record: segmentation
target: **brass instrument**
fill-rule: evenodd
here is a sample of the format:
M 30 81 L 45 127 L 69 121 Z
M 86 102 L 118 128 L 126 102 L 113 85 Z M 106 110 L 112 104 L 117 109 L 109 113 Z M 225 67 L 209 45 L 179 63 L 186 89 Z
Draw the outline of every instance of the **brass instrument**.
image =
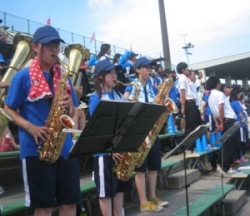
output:
M 149 134 L 149 137 L 151 144 L 150 146 L 143 144 L 139 147 L 138 154 L 136 158 L 136 167 L 140 167 L 143 163 L 144 162 L 156 139 L 163 125 L 167 118 L 170 113 L 177 113 L 178 109 L 176 105 L 171 99 L 167 97 L 173 84 L 173 83 L 172 79 L 166 79 L 165 81 L 160 84 L 157 95 L 154 102 L 156 104 L 160 104 L 161 100 L 165 100 L 165 104 L 167 108 L 167 110 L 161 114 Z
M 138 102 L 138 98 L 140 90 L 140 85 L 136 83 L 132 82 L 128 83 L 124 83 L 118 80 L 115 81 L 116 84 L 120 84 L 124 86 L 127 86 L 134 85 L 135 89 L 135 95 L 134 93 L 132 100 L 130 101 L 137 102 Z
M 114 172 L 115 172 L 118 179 L 123 181 L 127 181 L 128 180 L 132 177 L 135 167 L 136 163 L 136 159 L 138 156 L 138 152 L 127 152 L 123 154 L 123 159 L 115 164 L 114 168 Z M 125 86 L 134 85 L 135 87 L 135 92 L 133 96 L 132 101 L 137 102 L 140 90 L 140 85 L 136 83 L 133 82 L 126 84 L 119 81 L 116 81 L 117 84 L 121 84 Z M 150 146 L 151 144 L 149 139 L 148 137 L 144 140 L 143 145 Z
M 5 34 L 11 36 L 9 37 L 13 37 L 13 41 L 15 48 L 16 46 L 15 52 L 10 64 L 1 81 L 4 82 L 10 82 L 14 76 L 16 72 L 26 65 L 25 64 L 30 60 L 30 59 L 32 55 L 32 45 L 31 47 L 32 41 L 32 37 L 18 33 L 14 34 L 9 32 L 4 29 L 1 28 L 1 31 L 4 31 Z M 0 98 L 1 96 L 1 102 L 4 95 L 5 96 L 7 92 L 8 91 L 4 88 L 5 89 L 1 89 Z
M 14 34 L 10 33 L 4 29 L 2 28 L 1 27 L 1 31 L 13 38 L 14 46 L 16 46 L 15 52 L 10 64 L 1 81 L 4 82 L 11 82 L 12 79 L 18 70 L 20 70 L 27 62 L 31 57 L 32 53 L 32 49 L 31 45 L 32 43 L 32 39 L 30 36 L 24 35 L 20 33 Z M 1 141 L 4 132 L 10 120 L 11 121 L 12 120 L 8 115 L 3 109 L 0 109 L 0 139 Z M 0 101 L 2 106 L 4 102 L 4 99 L 7 93 L 7 89 L 3 87 L 0 91 Z
M 80 78 L 79 77 L 81 73 L 79 73 L 79 68 L 82 62 L 83 61 L 87 61 L 90 57 L 90 53 L 89 49 L 88 49 L 83 46 L 79 44 L 71 44 L 65 48 L 64 52 L 66 56 L 69 60 L 72 59 L 78 59 L 76 60 L 80 62 L 74 62 L 78 65 L 79 63 L 79 67 L 74 69 L 75 70 L 77 69 L 77 71 L 70 71 L 71 72 L 70 76 L 72 81 L 73 86 L 74 86 L 78 83 Z M 80 53 L 82 56 L 82 58 L 80 59 L 76 58 Z
M 52 56 L 65 68 L 65 72 L 62 76 L 60 80 L 59 79 L 58 89 L 54 96 L 51 107 L 48 119 L 47 118 L 45 126 L 49 128 L 49 135 L 47 141 L 44 143 L 39 144 L 39 148 L 38 150 L 40 159 L 49 163 L 54 163 L 59 157 L 61 153 L 67 134 L 66 132 L 63 132 L 63 128 L 73 129 L 74 123 L 73 119 L 65 114 L 66 110 L 62 109 L 59 104 L 62 99 L 67 92 L 67 81 L 70 76 L 74 73 L 78 71 L 81 62 L 85 52 L 80 45 L 76 47 L 71 45 L 68 51 L 69 55 L 69 64 L 67 65 L 63 62 L 56 56 Z

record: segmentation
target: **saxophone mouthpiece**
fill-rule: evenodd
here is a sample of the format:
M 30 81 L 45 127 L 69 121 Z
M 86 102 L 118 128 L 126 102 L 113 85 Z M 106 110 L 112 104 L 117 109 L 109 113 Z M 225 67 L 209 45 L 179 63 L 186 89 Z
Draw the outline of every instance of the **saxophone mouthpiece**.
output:
M 114 80 L 114 82 L 116 85 L 117 86 L 121 83 L 117 80 Z

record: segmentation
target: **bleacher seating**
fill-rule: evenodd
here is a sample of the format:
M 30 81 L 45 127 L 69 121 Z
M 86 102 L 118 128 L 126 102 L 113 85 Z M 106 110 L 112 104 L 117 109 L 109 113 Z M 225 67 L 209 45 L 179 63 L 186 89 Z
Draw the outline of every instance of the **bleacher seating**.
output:
M 222 191 L 222 187 L 221 185 L 217 185 L 213 188 L 209 190 L 200 196 L 198 196 L 195 200 L 190 202 L 189 205 L 189 214 L 192 216 L 199 216 L 206 211 L 214 204 L 218 201 L 222 199 L 225 195 L 235 188 L 236 187 L 232 184 L 225 184 Z M 175 216 L 186 216 L 187 214 L 187 207 L 183 207 L 176 212 L 171 215 Z M 212 215 L 214 214 L 209 214 Z

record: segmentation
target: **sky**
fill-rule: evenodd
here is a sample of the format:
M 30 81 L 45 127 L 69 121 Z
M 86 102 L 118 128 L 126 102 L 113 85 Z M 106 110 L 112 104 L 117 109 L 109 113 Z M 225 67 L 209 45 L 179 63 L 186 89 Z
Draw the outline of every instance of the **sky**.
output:
M 4 19 L 2 12 L 45 24 L 49 17 L 53 26 L 60 29 L 60 35 L 65 30 L 90 38 L 94 31 L 97 40 L 127 49 L 132 47 L 133 51 L 139 53 L 156 58 L 163 55 L 159 11 L 158 0 L 41 0 L 0 0 L 0 19 Z M 172 64 L 177 64 L 182 61 L 187 62 L 187 57 L 183 48 L 185 44 L 190 43 L 195 46 L 189 52 L 193 54 L 188 55 L 190 64 L 215 59 L 247 52 L 250 52 L 250 0 L 164 0 L 168 31 L 171 60 Z M 18 18 L 7 15 L 7 19 L 17 22 L 21 22 Z M 97 50 L 101 44 L 97 44 Z

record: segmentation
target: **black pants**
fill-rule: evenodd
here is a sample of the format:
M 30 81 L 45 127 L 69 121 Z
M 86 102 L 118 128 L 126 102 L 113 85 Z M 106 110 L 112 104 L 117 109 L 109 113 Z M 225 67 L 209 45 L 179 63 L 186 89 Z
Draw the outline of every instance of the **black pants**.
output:
M 226 172 L 230 169 L 230 165 L 234 162 L 235 155 L 238 144 L 239 146 L 240 136 L 240 129 L 237 129 L 226 141 L 223 145 L 219 153 L 218 160 L 217 164 L 218 163 L 220 166 L 222 161 L 223 162 L 223 166 L 222 169 Z M 234 119 L 229 119 L 224 121 L 224 129 L 223 133 L 227 131 L 233 124 L 233 123 L 237 121 Z M 224 154 L 223 155 L 223 159 L 222 156 L 222 149 Z
M 185 128 L 185 133 L 184 137 L 186 137 L 188 135 L 195 129 L 200 125 L 201 125 L 201 118 L 200 113 L 197 106 L 196 105 L 195 101 L 193 100 L 190 101 L 186 100 L 185 107 L 185 121 L 186 119 Z M 195 143 L 191 143 L 185 148 L 192 151 L 193 151 L 194 147 L 195 147 Z

